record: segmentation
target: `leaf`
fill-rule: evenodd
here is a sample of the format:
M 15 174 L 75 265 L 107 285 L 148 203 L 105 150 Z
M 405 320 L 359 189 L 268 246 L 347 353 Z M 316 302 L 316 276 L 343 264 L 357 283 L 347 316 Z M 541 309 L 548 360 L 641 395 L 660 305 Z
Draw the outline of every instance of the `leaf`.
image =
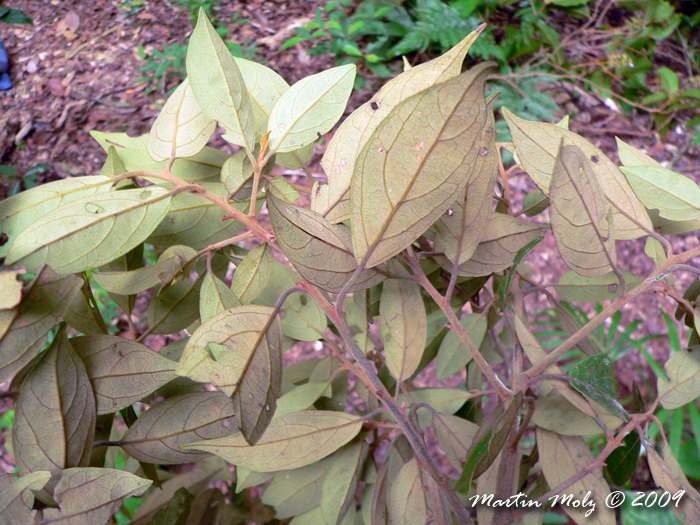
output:
M 700 396 L 700 346 L 695 345 L 676 352 L 669 358 L 664 367 L 668 380 L 660 376 L 657 380 L 657 387 L 661 405 L 668 410 L 678 408 L 694 400 Z
M 647 229 L 651 229 L 651 224 L 644 208 L 630 187 L 622 173 L 607 156 L 585 139 L 574 133 L 552 124 L 527 121 L 519 118 L 503 107 L 502 113 L 511 132 L 514 145 L 523 168 L 544 193 L 548 193 L 562 139 L 564 146 L 574 145 L 581 149 L 586 158 L 592 162 L 591 167 L 608 201 L 614 204 L 612 212 L 616 240 L 628 240 L 643 236 L 647 233 L 619 213 L 616 207 L 623 210 Z
M 9 310 L 14 308 L 21 303 L 23 283 L 16 278 L 24 272 L 20 270 L 0 271 L 0 310 Z
M 55 478 L 62 469 L 87 465 L 91 454 L 96 418 L 94 397 L 84 365 L 69 344 L 63 324 L 50 347 L 23 381 L 17 400 L 13 431 L 13 444 L 14 458 L 20 475 L 38 471 L 50 471 Z
M 200 305 L 199 309 L 202 323 L 205 323 L 218 314 L 233 307 L 241 306 L 241 303 L 231 289 L 226 286 L 224 282 L 211 272 L 207 271 L 200 290 Z
M 352 243 L 350 229 L 345 225 L 331 225 L 319 213 L 286 203 L 275 196 L 272 192 L 268 192 L 267 199 L 268 209 L 277 240 L 284 254 L 305 279 L 324 290 L 338 294 L 356 270 L 357 264 L 351 250 Z M 363 270 L 355 284 L 347 291 L 351 292 L 371 287 L 384 280 L 385 276 L 372 269 Z
M 460 74 L 463 61 L 469 49 L 484 27 L 479 27 L 449 51 L 436 59 L 417 66 L 387 82 L 371 99 L 356 110 L 341 124 L 328 144 L 321 163 L 328 178 L 328 185 L 317 187 L 312 193 L 312 210 L 322 214 L 332 223 L 338 223 L 350 217 L 349 192 L 356 161 L 361 151 L 381 121 L 403 100 L 439 82 L 443 82 Z
M 388 279 L 383 285 L 380 304 L 379 333 L 384 345 L 386 364 L 393 377 L 400 383 L 409 378 L 416 370 L 421 360 L 426 343 L 427 331 L 427 321 L 425 309 L 418 284 L 404 279 Z
M 245 150 L 241 150 L 225 161 L 221 169 L 221 180 L 232 199 L 238 203 L 251 198 L 252 188 L 254 169 L 249 159 Z
M 629 415 L 616 399 L 615 385 L 613 381 L 612 369 L 608 355 L 600 353 L 577 363 L 569 372 L 572 386 L 592 400 L 596 402 L 610 413 L 626 422 L 629 421 Z
M 643 166 L 662 167 L 660 163 L 650 157 L 640 150 L 626 143 L 617 137 L 616 136 L 616 141 L 620 160 L 624 166 Z
M 148 144 L 149 135 L 144 135 L 137 137 L 130 137 L 125 133 L 105 133 L 91 130 L 90 134 L 106 152 L 113 148 L 126 171 L 162 171 L 167 161 L 155 162 L 148 152 Z M 221 167 L 230 155 L 210 147 L 205 147 L 193 157 L 176 159 L 171 168 L 171 173 L 184 180 L 195 182 L 207 181 L 212 182 L 218 181 Z M 160 179 L 150 178 L 153 183 L 163 183 Z
M 141 496 L 153 482 L 138 477 L 131 473 L 113 469 L 91 468 L 74 468 L 65 470 L 55 490 L 55 498 L 61 509 L 46 508 L 43 512 L 42 524 L 89 525 L 102 525 L 107 523 L 110 517 L 120 509 L 122 498 Z
M 267 129 L 270 133 L 270 151 L 282 153 L 296 150 L 316 140 L 320 134 L 325 134 L 334 126 L 343 113 L 354 83 L 356 67 L 354 64 L 347 64 L 304 78 L 296 83 L 280 96 L 270 114 Z
M 267 181 L 266 188 L 266 192 L 274 192 L 282 201 L 288 204 L 294 204 L 299 199 L 300 195 L 298 191 L 293 187 L 282 177 L 274 177 Z
M 232 308 L 215 316 L 201 326 L 190 338 L 176 371 L 178 375 L 187 376 L 196 381 L 210 382 L 232 397 L 242 434 L 252 443 L 258 440 L 271 420 L 276 408 L 276 401 L 281 393 L 282 364 L 281 360 L 282 348 L 281 325 L 276 315 L 273 319 L 273 308 L 262 306 L 247 305 Z
M 272 269 L 272 265 L 273 259 L 272 250 L 267 244 L 263 244 L 252 249 L 246 256 L 236 269 L 231 286 L 231 289 L 242 304 L 248 304 L 252 301 L 257 298 L 267 285 Z
M 519 249 L 513 261 L 513 265 L 509 269 L 504 278 L 498 286 L 498 293 L 502 301 L 505 301 L 506 297 L 509 293 L 512 281 L 517 269 L 517 267 L 544 238 L 543 236 L 539 236 L 531 241 L 526 245 Z
M 601 225 L 607 222 L 608 207 L 605 197 L 588 160 L 577 146 L 562 146 L 556 160 L 549 190 L 551 226 L 559 252 L 567 266 L 581 275 L 588 277 L 597 277 L 612 272 L 616 261 L 614 239 L 608 228 Z
M 340 525 L 350 507 L 355 505 L 355 496 L 362 471 L 369 449 L 367 442 L 363 440 L 344 448 L 336 453 L 327 475 L 324 480 L 320 504 L 325 522 L 332 525 Z
M 454 331 L 450 330 L 442 341 L 439 348 L 436 359 L 437 371 L 437 378 L 441 380 L 463 369 L 472 359 L 472 355 L 464 345 Z M 480 314 L 468 314 L 460 320 L 460 323 L 476 347 L 480 347 L 487 330 L 487 322 L 486 317 Z
M 275 475 L 273 480 L 266 488 L 262 498 L 262 503 L 275 507 L 275 518 L 280 519 L 286 519 L 309 511 L 318 506 L 321 501 L 323 484 L 331 464 L 330 457 L 316 463 L 292 470 L 281 471 Z
M 387 511 L 389 523 L 399 525 L 411 525 L 424 522 L 428 514 L 427 493 L 422 488 L 424 484 L 421 471 L 415 460 L 411 460 L 404 464 L 391 485 L 387 500 Z
M 253 446 L 249 446 L 240 432 L 224 438 L 191 443 L 185 446 L 186 449 L 194 449 L 212 453 L 233 464 L 261 472 L 266 472 L 296 468 L 308 465 L 322 459 L 347 443 L 359 432 L 364 420 L 353 415 L 331 411 L 311 411 L 290 414 L 274 419 L 261 439 Z
M 149 187 L 133 190 L 105 193 L 83 198 L 51 212 L 32 224 L 18 235 L 7 254 L 6 264 L 10 265 L 18 262 L 34 272 L 43 264 L 47 264 L 60 274 L 75 273 L 98 267 L 128 252 L 145 240 L 167 213 L 171 198 L 170 193 L 161 188 Z
M 222 221 L 225 211 L 215 204 L 201 196 L 185 192 L 173 197 L 170 208 L 164 218 L 147 238 L 145 242 L 158 246 L 168 247 L 174 245 L 186 245 L 196 250 L 200 250 L 234 236 L 244 228 L 243 224 L 234 220 Z M 224 186 L 219 183 L 203 183 L 204 187 L 216 196 L 224 198 L 227 194 Z M 249 203 L 233 203 L 232 206 L 242 212 L 246 211 Z
M 462 468 L 463 462 L 467 456 L 467 453 L 472 444 L 479 427 L 475 424 L 460 417 L 444 414 L 433 414 L 433 420 L 435 432 L 440 447 L 445 453 L 446 458 L 454 468 L 458 469 Z
M 606 461 L 607 465 L 605 471 L 609 480 L 615 485 L 621 487 L 632 477 L 636 470 L 640 455 L 641 443 L 639 434 L 635 429 L 624 437 L 622 444 L 611 452 Z
M 193 496 L 184 488 L 180 488 L 175 493 L 166 508 L 160 509 L 154 516 L 152 522 L 148 525 L 182 525 L 191 512 Z
M 38 219 L 61 207 L 85 197 L 96 195 L 110 191 L 113 182 L 111 178 L 99 175 L 70 178 L 43 184 L 27 190 L 0 202 L 0 231 L 8 236 L 8 240 L 0 249 L 0 257 L 4 257 L 19 234 Z
M 560 296 L 567 301 L 580 302 L 601 302 L 605 300 L 616 299 L 619 295 L 621 290 L 617 276 L 613 272 L 599 277 L 591 278 L 579 275 L 572 271 L 568 271 L 560 278 L 559 283 L 555 285 L 555 289 Z M 628 291 L 634 288 L 642 282 L 639 278 L 623 270 L 620 270 L 626 281 Z
M 514 260 L 519 250 L 539 236 L 548 229 L 545 225 L 524 221 L 511 216 L 498 213 L 491 213 L 486 231 L 479 244 L 470 259 L 461 265 L 458 270 L 458 275 L 465 277 L 478 277 L 501 271 L 513 265 Z M 445 257 L 438 256 L 436 260 L 448 271 L 452 271 L 454 264 Z
M 239 493 L 248 488 L 264 484 L 274 478 L 276 474 L 275 472 L 271 472 L 261 473 L 249 470 L 239 466 L 240 467 L 236 467 L 236 493 Z M 315 466 L 320 464 L 316 464 Z
M 621 168 L 630 185 L 646 208 L 658 210 L 661 217 L 672 221 L 688 221 L 700 218 L 700 189 L 694 180 L 666 168 L 654 166 L 632 166 Z
M 95 395 L 97 415 L 117 412 L 143 399 L 168 382 L 176 378 L 174 371 L 177 363 L 167 358 L 139 343 L 119 337 L 107 335 L 98 335 L 72 338 L 70 344 L 84 364 Z
M 327 324 L 327 318 L 322 308 L 305 294 L 299 293 L 294 293 L 288 296 L 281 309 L 286 313 L 282 319 L 282 331 L 285 336 L 302 341 L 316 341 L 323 337 Z M 277 261 L 273 261 L 273 266 L 268 286 L 255 301 L 259 303 L 273 306 L 276 303 L 280 295 L 286 290 L 294 286 L 298 278 L 297 274 L 288 267 Z
M 216 129 L 216 122 L 204 115 L 195 98 L 189 79 L 185 79 L 169 97 L 152 126 L 148 141 L 148 150 L 152 158 L 157 161 L 173 159 L 180 157 L 189 157 L 199 153 L 209 140 Z
M 151 297 L 146 316 L 153 333 L 162 334 L 169 334 L 176 333 L 188 327 L 199 318 L 199 292 L 204 276 L 200 276 L 194 283 L 188 279 L 180 280 L 169 286 L 162 287 L 156 295 Z
M 37 511 L 31 510 L 33 495 L 29 490 L 41 490 L 49 480 L 51 473 L 46 471 L 36 471 L 21 477 L 16 481 L 7 487 L 0 489 L 0 523 L 7 525 L 27 523 L 34 523 L 34 517 Z M 25 497 L 29 498 L 28 504 L 25 504 Z
M 429 88 L 399 103 L 377 127 L 358 157 L 352 182 L 351 193 L 354 254 L 358 263 L 364 260 L 367 267 L 373 267 L 402 251 L 423 233 L 453 204 L 469 178 L 478 156 L 488 152 L 483 146 L 480 132 L 487 123 L 486 104 L 483 93 L 484 83 L 493 63 L 486 63 L 475 67 L 460 76 Z M 431 127 L 425 127 L 426 114 L 431 116 Z M 453 151 L 460 151 L 462 155 L 454 155 Z
M 235 60 L 223 41 L 207 18 L 204 9 L 200 7 L 197 24 L 189 42 L 186 61 L 186 67 L 191 86 L 197 101 L 203 112 L 208 118 L 217 120 L 226 131 L 223 138 L 233 144 L 241 146 L 250 151 L 254 150 L 256 125 L 253 107 L 243 78 Z
M 528 217 L 536 216 L 549 207 L 549 198 L 539 189 L 535 189 L 527 194 L 523 200 L 523 213 Z
M 543 397 L 538 398 L 535 404 L 535 410 L 531 421 L 539 427 L 567 436 L 588 436 L 604 434 L 604 430 L 599 426 L 595 419 L 583 412 L 569 401 L 557 393 L 551 393 Z M 622 420 L 610 414 L 592 401 L 591 407 L 609 430 L 614 430 L 622 424 Z
M 16 374 L 36 356 L 46 341 L 48 332 L 57 324 L 68 311 L 70 305 L 82 286 L 82 279 L 75 275 L 62 276 L 54 273 L 50 268 L 45 267 L 37 273 L 36 280 L 26 293 L 19 307 L 9 310 L 0 311 L 0 360 L 0 381 L 6 381 Z
M 691 525 L 700 521 L 700 493 L 691 485 L 681 469 L 668 444 L 665 443 L 663 460 L 653 448 L 647 449 L 647 458 L 650 470 L 656 484 L 673 495 L 681 494 L 674 504 L 669 505 L 671 509 L 684 525 Z
M 213 439 L 229 435 L 233 430 L 231 419 L 235 413 L 230 399 L 222 393 L 205 391 L 180 395 L 166 399 L 154 405 L 142 414 L 123 436 L 120 445 L 130 455 L 140 461 L 161 465 L 179 464 L 192 462 L 205 458 L 207 454 L 191 450 L 182 450 L 179 446 L 201 439 Z
M 556 487 L 571 477 L 594 461 L 594 457 L 584 439 L 580 437 L 563 436 L 537 427 L 537 442 L 543 473 L 550 487 Z M 616 523 L 614 510 L 605 505 L 605 500 L 610 493 L 610 489 L 602 476 L 601 469 L 597 469 L 564 491 L 565 494 L 572 494 L 574 499 L 582 502 L 589 491 L 588 506 L 561 505 L 562 509 L 579 525 L 595 524 L 600 525 L 612 525 Z M 585 516 L 594 504 L 595 511 Z
M 123 174 L 129 171 L 124 166 L 119 157 L 115 147 L 110 145 L 107 150 L 108 155 L 100 171 L 99 175 L 111 177 Z
M 290 413 L 297 412 L 308 409 L 323 395 L 328 395 L 327 393 L 331 390 L 330 385 L 326 382 L 322 382 L 314 381 L 297 386 L 284 394 L 277 401 L 277 408 L 275 414 L 279 417 Z

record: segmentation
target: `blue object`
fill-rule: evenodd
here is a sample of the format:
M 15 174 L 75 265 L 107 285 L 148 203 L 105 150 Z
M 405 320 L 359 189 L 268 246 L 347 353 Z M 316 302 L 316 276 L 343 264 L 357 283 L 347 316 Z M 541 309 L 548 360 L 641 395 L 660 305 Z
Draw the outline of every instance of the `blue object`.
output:
M 2 39 L 0 39 L 0 90 L 7 90 L 12 88 L 11 80 L 9 74 L 9 59 L 4 43 Z

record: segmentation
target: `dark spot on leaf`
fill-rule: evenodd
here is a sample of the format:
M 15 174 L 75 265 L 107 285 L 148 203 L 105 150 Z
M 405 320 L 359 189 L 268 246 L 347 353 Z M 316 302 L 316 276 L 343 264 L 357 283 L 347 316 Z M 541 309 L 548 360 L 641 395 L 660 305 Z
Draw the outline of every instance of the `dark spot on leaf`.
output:
M 379 107 L 378 103 L 372 101 L 370 105 L 372 109 L 373 110 L 375 111 L 380 108 Z
M 303 294 L 300 298 L 300 302 L 302 306 L 306 306 L 308 301 L 307 297 L 304 295 Z
M 8 235 L 4 233 L 0 234 L 0 246 L 4 246 L 7 242 L 9 239 Z
M 591 157 L 591 161 L 594 163 L 598 163 L 599 162 L 599 158 L 595 155 Z
M 613 283 L 608 286 L 608 291 L 611 293 L 615 293 L 618 289 L 618 283 Z

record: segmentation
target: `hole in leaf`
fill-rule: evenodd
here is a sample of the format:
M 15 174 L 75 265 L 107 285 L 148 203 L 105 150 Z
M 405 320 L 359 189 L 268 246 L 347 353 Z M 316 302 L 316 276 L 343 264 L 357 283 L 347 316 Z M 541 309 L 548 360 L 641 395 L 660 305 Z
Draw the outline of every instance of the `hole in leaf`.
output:
M 595 155 L 591 157 L 591 161 L 594 163 L 598 163 L 599 162 L 599 158 Z
M 376 111 L 379 107 L 378 103 L 372 101 L 370 105 L 372 110 Z
M 8 242 L 9 238 L 7 234 L 3 233 L 1 234 L 0 235 L 0 246 L 3 246 Z

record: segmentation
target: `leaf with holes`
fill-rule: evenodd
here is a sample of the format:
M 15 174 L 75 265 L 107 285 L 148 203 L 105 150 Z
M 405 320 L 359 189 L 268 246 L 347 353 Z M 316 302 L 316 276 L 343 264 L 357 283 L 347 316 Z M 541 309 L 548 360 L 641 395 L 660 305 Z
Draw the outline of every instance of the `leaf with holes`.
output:
M 362 260 L 370 269 L 402 251 L 428 229 L 455 201 L 469 179 L 470 169 L 484 151 L 481 133 L 488 120 L 483 90 L 487 75 L 493 66 L 491 62 L 474 67 L 466 73 L 414 95 L 398 104 L 375 130 L 357 159 L 351 189 L 353 250 L 358 263 Z M 427 118 L 431 126 L 425 126 Z

